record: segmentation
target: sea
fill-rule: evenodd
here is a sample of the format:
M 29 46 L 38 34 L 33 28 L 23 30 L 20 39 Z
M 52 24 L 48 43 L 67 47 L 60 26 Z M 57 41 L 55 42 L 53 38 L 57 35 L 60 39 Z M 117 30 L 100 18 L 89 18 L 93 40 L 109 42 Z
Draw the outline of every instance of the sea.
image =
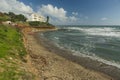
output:
M 120 68 L 120 26 L 110 26 L 106 25 L 106 26 L 86 25 L 74 25 L 76 26 L 70 25 L 66 25 L 62 26 L 58 26 L 59 29 L 55 31 L 51 31 L 43 33 L 42 36 L 50 41 L 54 43 L 55 46 L 60 48 L 61 49 L 65 49 L 71 51 L 71 54 L 76 56 L 85 57 L 89 57 L 91 59 L 99 61 L 109 65 L 116 66 L 114 67 Z

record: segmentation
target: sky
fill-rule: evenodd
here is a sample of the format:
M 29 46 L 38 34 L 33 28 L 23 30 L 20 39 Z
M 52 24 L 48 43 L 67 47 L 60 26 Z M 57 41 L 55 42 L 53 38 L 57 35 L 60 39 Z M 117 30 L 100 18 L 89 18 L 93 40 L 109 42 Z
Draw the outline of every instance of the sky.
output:
M 45 16 L 45 17 L 48 16 L 50 17 L 50 23 L 57 25 L 120 25 L 120 0 L 0 0 L 0 11 L 3 12 L 13 12 L 17 14 L 23 14 L 27 17 L 29 17 L 28 13 L 37 13 L 37 14 Z

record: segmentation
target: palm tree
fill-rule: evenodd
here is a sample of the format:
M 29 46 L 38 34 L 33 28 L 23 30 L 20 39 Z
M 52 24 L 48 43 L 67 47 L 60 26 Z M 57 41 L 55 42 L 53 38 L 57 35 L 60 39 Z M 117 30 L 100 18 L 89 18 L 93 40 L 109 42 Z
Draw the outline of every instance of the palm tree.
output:
M 47 16 L 46 24 L 47 23 L 49 23 L 49 16 Z

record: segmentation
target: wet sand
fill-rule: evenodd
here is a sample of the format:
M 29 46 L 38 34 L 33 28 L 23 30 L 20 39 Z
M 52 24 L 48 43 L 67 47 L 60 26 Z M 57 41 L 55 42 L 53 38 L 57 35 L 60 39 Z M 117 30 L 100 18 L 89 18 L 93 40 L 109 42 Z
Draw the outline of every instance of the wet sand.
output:
M 35 76 L 35 80 L 118 80 L 113 78 L 109 76 L 104 73 L 103 73 L 96 69 L 91 68 L 90 66 L 94 66 L 96 67 L 98 65 L 93 65 L 91 61 L 91 60 L 86 59 L 82 58 L 74 57 L 71 55 L 70 55 L 68 51 L 60 50 L 56 48 L 56 47 L 51 44 L 46 42 L 46 40 L 43 40 L 37 33 L 34 33 L 30 34 L 25 34 L 26 41 L 25 46 L 26 44 L 26 48 L 29 54 L 27 59 L 28 63 L 32 68 L 30 68 L 31 70 L 31 72 L 33 72 Z M 89 61 L 89 65 L 88 63 Z

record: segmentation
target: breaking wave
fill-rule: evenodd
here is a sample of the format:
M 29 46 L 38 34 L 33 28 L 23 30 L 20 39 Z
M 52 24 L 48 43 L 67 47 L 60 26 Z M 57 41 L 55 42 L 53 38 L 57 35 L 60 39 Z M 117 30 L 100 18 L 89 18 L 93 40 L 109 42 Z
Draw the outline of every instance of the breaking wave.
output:
M 113 27 L 105 27 L 99 28 L 101 27 L 95 28 L 91 27 L 93 28 L 85 28 L 81 27 L 83 28 L 79 27 L 68 27 L 63 29 L 74 30 L 78 30 L 90 35 L 94 35 L 103 36 L 118 37 L 120 37 L 120 30 L 117 29 Z

